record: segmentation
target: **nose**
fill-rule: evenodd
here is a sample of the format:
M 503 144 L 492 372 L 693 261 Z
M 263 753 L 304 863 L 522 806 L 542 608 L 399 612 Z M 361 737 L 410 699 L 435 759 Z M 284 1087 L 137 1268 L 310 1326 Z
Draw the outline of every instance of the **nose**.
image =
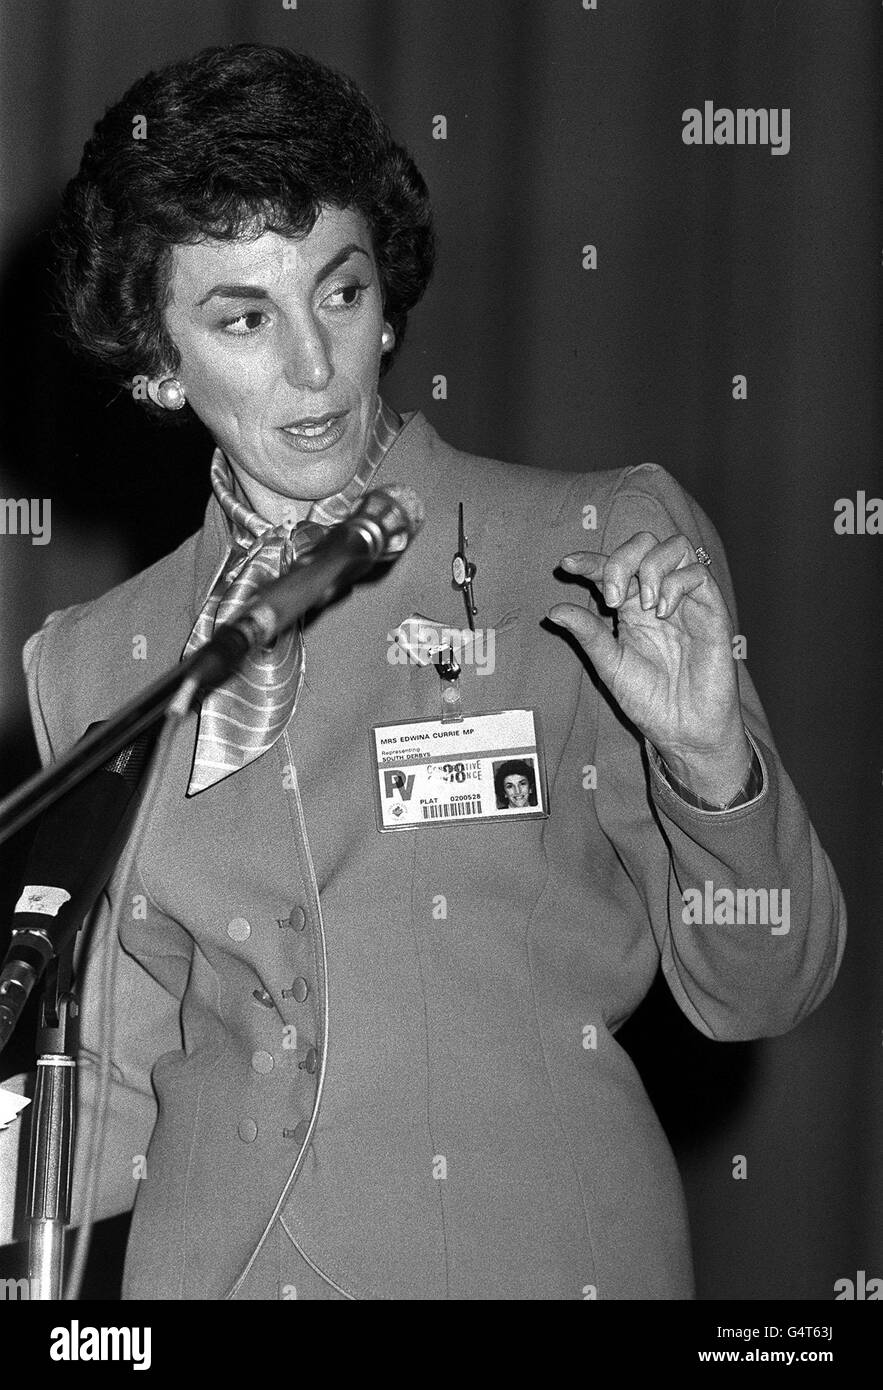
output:
M 321 391 L 327 386 L 333 374 L 333 367 L 331 359 L 330 344 L 322 327 L 311 314 L 293 326 L 286 343 L 284 373 L 286 381 L 292 387 Z

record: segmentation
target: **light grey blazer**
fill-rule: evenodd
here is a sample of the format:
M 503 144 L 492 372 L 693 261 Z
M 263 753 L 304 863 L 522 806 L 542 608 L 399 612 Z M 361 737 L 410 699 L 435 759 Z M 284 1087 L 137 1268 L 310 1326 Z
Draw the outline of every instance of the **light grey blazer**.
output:
M 286 736 L 256 763 L 189 801 L 184 796 L 195 737 L 194 715 L 181 728 L 131 883 L 113 879 L 97 919 L 83 1009 L 82 1132 L 90 1125 L 99 1021 L 97 975 L 108 940 L 108 902 L 119 907 L 120 941 L 112 1095 L 99 1192 L 103 1214 L 135 1207 L 123 1289 L 126 1298 L 683 1299 L 694 1291 L 684 1199 L 672 1154 L 640 1081 L 614 1034 L 644 997 L 660 964 L 679 1007 L 706 1036 L 732 1041 L 783 1033 L 808 1014 L 832 987 L 843 947 L 845 912 L 836 877 L 780 760 L 744 662 L 738 662 L 745 722 L 761 755 L 765 789 L 753 804 L 717 815 L 690 807 L 668 787 L 566 637 L 540 620 L 569 591 L 552 578 L 560 557 L 575 548 L 610 550 L 639 529 L 664 537 L 682 531 L 707 548 L 728 604 L 734 601 L 721 542 L 707 518 L 666 471 L 651 464 L 610 472 L 561 473 L 477 458 L 449 447 L 419 412 L 408 415 L 374 482 L 411 485 L 427 505 L 424 531 L 383 578 L 360 585 L 306 629 L 305 683 Z M 385 834 L 376 829 L 368 748 L 372 724 L 439 715 L 439 682 L 435 670 L 389 663 L 387 635 L 414 611 L 459 629 L 466 610 L 450 579 L 459 501 L 463 500 L 481 626 L 499 628 L 493 674 L 463 667 L 464 704 L 468 713 L 529 706 L 542 720 L 550 785 L 551 817 Z M 168 557 L 96 601 L 53 614 L 25 647 L 34 724 L 44 760 L 64 752 L 86 730 L 177 660 L 229 547 L 225 520 L 212 497 L 202 529 Z M 682 893 L 706 885 L 790 889 L 790 932 L 773 935 L 768 925 L 685 925 Z

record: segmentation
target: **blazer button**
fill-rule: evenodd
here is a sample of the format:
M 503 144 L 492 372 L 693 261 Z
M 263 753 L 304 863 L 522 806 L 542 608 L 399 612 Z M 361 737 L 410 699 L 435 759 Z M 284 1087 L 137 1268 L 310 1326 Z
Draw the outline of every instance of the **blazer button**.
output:
M 291 1139 L 299 1146 L 303 1144 L 310 1126 L 307 1121 L 302 1121 L 292 1129 L 283 1129 L 283 1137 Z
M 309 993 L 309 986 L 306 980 L 302 977 L 298 977 L 294 980 L 291 989 L 283 989 L 282 994 L 283 999 L 295 998 L 296 1002 L 301 1003 L 305 1001 Z
M 289 915 L 288 922 L 289 927 L 299 932 L 304 930 L 306 925 L 306 915 L 304 909 L 299 906 L 295 906 L 291 911 Z
M 238 1133 L 240 1138 L 243 1142 L 250 1143 L 255 1141 L 257 1134 L 257 1123 L 251 1118 L 246 1118 L 240 1121 L 238 1128 Z
M 251 1065 L 254 1071 L 262 1074 L 266 1074 L 272 1071 L 274 1066 L 274 1057 L 268 1052 L 260 1050 L 254 1053 L 251 1059 Z
M 239 942 L 243 942 L 248 939 L 251 933 L 251 928 L 249 923 L 246 919 L 239 917 L 230 921 L 227 927 L 227 934 L 233 940 Z

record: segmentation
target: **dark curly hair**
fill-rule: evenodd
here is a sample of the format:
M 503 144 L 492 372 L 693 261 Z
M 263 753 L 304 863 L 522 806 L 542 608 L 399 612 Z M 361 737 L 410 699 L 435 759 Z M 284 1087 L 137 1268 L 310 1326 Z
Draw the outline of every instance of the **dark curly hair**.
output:
M 84 150 L 79 173 L 67 184 L 53 235 L 59 306 L 72 345 L 98 359 L 117 381 L 130 387 L 136 375 L 154 376 L 180 368 L 180 357 L 163 324 L 173 244 L 256 236 L 267 230 L 295 238 L 310 233 L 323 204 L 360 210 L 369 227 L 382 288 L 384 316 L 395 332 L 395 347 L 381 358 L 381 375 L 388 370 L 403 341 L 408 313 L 421 297 L 433 272 L 435 240 L 427 186 L 406 150 L 394 141 L 379 114 L 352 80 L 301 53 L 263 44 L 215 46 L 143 77 L 98 122 Z

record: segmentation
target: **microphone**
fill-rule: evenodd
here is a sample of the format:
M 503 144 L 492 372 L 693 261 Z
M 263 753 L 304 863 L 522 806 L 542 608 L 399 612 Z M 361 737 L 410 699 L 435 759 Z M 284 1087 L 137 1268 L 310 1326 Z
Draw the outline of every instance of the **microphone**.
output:
M 129 828 L 139 787 L 160 728 L 155 723 L 55 802 L 41 817 L 26 863 L 24 885 L 14 910 L 12 939 L 0 971 L 0 1053 L 11 1036 L 30 993 L 53 958 L 60 955 L 73 938 L 110 877 Z
M 404 551 L 422 526 L 425 514 L 422 502 L 411 489 L 391 485 L 365 493 L 353 513 L 335 525 L 298 560 L 286 574 L 262 587 L 235 619 L 218 627 L 208 643 L 191 656 L 192 689 L 216 686 L 230 675 L 242 658 L 253 646 L 266 646 L 314 607 L 322 606 L 369 571 L 379 561 L 393 560 Z

